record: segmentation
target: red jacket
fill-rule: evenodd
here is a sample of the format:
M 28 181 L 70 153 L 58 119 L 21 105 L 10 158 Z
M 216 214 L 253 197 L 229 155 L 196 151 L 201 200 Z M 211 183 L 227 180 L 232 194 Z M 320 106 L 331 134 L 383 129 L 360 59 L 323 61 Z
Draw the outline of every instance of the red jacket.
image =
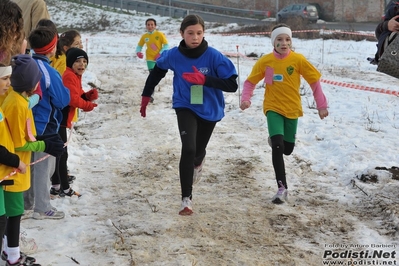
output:
M 63 82 L 64 86 L 68 88 L 70 92 L 70 101 L 66 121 L 66 126 L 71 129 L 71 123 L 76 111 L 76 108 L 84 109 L 88 108 L 91 102 L 86 100 L 85 99 L 85 92 L 82 87 L 82 76 L 76 74 L 71 68 L 67 67 L 62 77 Z M 66 115 L 65 111 L 63 115 Z M 64 119 L 65 121 L 65 116 Z

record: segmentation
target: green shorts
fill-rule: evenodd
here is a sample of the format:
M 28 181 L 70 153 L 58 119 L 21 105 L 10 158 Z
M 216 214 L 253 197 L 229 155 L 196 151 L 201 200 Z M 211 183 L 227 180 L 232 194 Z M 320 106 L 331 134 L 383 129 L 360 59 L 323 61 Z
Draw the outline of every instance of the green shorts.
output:
M 11 217 L 13 217 L 21 215 L 24 213 L 24 201 L 23 192 L 14 192 L 4 191 L 4 195 L 5 205 L 6 216 Z
M 284 141 L 292 143 L 295 143 L 296 132 L 297 132 L 298 119 L 289 119 L 277 113 L 272 111 L 267 111 L 266 116 L 268 126 L 269 136 L 271 137 L 277 135 L 283 135 L 283 137 Z
M 145 62 L 147 62 L 148 71 L 149 69 L 151 71 L 155 66 L 156 62 L 154 61 L 149 60 Z

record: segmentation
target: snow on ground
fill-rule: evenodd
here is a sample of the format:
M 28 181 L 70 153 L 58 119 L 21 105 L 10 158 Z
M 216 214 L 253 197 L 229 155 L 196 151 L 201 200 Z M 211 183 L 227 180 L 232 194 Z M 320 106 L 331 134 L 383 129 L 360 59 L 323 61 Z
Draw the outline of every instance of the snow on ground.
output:
M 374 260 L 375 265 L 395 265 L 398 261 L 393 253 L 398 250 L 398 182 L 389 171 L 374 169 L 380 167 L 390 168 L 398 165 L 397 139 L 398 133 L 398 98 L 391 95 L 339 86 L 335 82 L 397 90 L 397 80 L 378 72 L 365 59 L 375 53 L 375 43 L 367 41 L 321 40 L 302 40 L 294 37 L 293 41 L 296 51 L 305 55 L 323 73 L 323 79 L 333 82 L 321 84 L 329 102 L 330 116 L 323 120 L 318 117 L 309 85 L 304 83 L 302 87 L 304 115 L 299 121 L 296 147 L 292 156 L 285 157 L 290 194 L 288 204 L 274 205 L 270 200 L 276 191 L 270 148 L 267 143 L 268 131 L 262 111 L 263 89 L 259 86 L 254 95 L 251 108 L 243 112 L 238 107 L 240 93 L 226 94 L 226 117 L 217 125 L 208 147 L 203 181 L 193 188 L 194 216 L 179 217 L 180 191 L 178 172 L 180 145 L 175 115 L 171 105 L 172 81 L 173 73 L 169 72 L 157 88 L 154 103 L 149 106 L 145 120 L 139 113 L 142 89 L 148 73 L 145 62 L 134 55 L 136 45 L 145 28 L 143 23 L 147 17 L 156 17 L 159 29 L 166 33 L 171 46 L 177 45 L 181 39 L 178 31 L 181 20 L 143 14 L 120 14 L 61 1 L 48 1 L 51 15 L 56 24 L 63 28 L 82 28 L 81 23 L 102 19 L 111 22 L 103 31 L 81 31 L 86 50 L 89 55 L 89 68 L 84 77 L 84 87 L 89 80 L 101 87 L 98 107 L 91 113 L 82 113 L 72 133 L 69 148 L 69 168 L 77 178 L 72 187 L 84 196 L 80 198 L 66 198 L 53 200 L 54 206 L 66 213 L 66 219 L 55 221 L 22 220 L 22 226 L 27 236 L 35 238 L 39 248 L 34 255 L 41 265 L 76 265 L 71 257 L 82 265 L 304 265 L 327 265 L 341 261 L 345 265 L 366 265 Z M 210 45 L 229 55 L 254 53 L 258 55 L 271 52 L 270 39 L 266 36 L 249 36 L 211 33 L 210 27 L 204 36 Z M 240 88 L 251 70 L 256 58 L 242 57 L 230 57 L 239 72 Z M 389 254 L 378 258 L 373 251 Z M 234 28 L 238 25 L 225 25 L 226 29 Z

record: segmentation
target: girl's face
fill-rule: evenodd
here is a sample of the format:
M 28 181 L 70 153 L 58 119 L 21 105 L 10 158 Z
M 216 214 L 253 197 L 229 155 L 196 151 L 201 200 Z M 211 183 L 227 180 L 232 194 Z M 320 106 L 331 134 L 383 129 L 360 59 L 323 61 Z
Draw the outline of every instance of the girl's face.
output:
M 78 75 L 82 76 L 86 69 L 87 65 L 87 60 L 84 58 L 80 58 L 76 60 L 72 66 L 72 70 Z
M 81 39 L 81 35 L 80 37 L 79 35 L 75 37 L 74 40 L 72 44 L 69 48 L 73 48 L 71 47 L 76 48 L 83 49 L 83 44 Z
M 1 77 L 0 80 L 0 95 L 4 95 L 8 90 L 11 85 L 10 78 L 11 75 L 9 75 L 7 76 Z
M 184 31 L 183 33 L 181 30 L 181 35 L 185 42 L 188 48 L 195 48 L 199 46 L 201 44 L 204 37 L 204 30 L 201 24 L 195 24 L 197 25 L 192 25 L 187 27 Z
M 281 34 L 277 36 L 274 42 L 274 47 L 277 52 L 282 55 L 288 54 L 291 49 L 292 43 L 292 41 L 289 35 L 285 34 Z
M 156 25 L 155 25 L 154 21 L 149 21 L 146 23 L 146 27 L 147 31 L 151 32 L 155 30 L 156 29 Z

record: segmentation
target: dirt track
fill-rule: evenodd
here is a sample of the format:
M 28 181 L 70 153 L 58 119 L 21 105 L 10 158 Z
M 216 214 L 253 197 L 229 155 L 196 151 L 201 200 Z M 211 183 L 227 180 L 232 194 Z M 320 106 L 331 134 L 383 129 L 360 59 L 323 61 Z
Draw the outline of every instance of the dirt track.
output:
M 289 194 L 289 204 L 275 205 L 269 201 L 275 192 L 274 175 L 271 166 L 270 148 L 263 143 L 260 149 L 254 147 L 267 139 L 265 129 L 251 128 L 236 108 L 236 103 L 227 99 L 226 118 L 219 123 L 209 145 L 203 181 L 194 187 L 193 198 L 195 215 L 180 218 L 177 214 L 180 203 L 180 189 L 177 170 L 180 146 L 174 112 L 170 109 L 169 116 L 157 115 L 157 109 L 170 108 L 170 95 L 171 73 L 163 80 L 155 95 L 155 101 L 147 118 L 142 120 L 138 115 L 141 86 L 131 84 L 143 84 L 146 71 L 143 64 L 142 76 L 129 77 L 129 61 L 118 70 L 106 68 L 107 55 L 91 58 L 91 65 L 103 66 L 105 70 L 98 70 L 103 94 L 109 96 L 103 102 L 112 113 L 98 113 L 101 117 L 90 119 L 94 122 L 84 124 L 76 130 L 83 138 L 94 126 L 103 128 L 94 136 L 90 137 L 92 144 L 112 147 L 116 151 L 127 147 L 114 147 L 125 137 L 135 160 L 108 157 L 108 164 L 96 166 L 97 173 L 111 172 L 113 176 L 102 184 L 107 190 L 104 200 L 124 207 L 115 209 L 113 204 L 105 215 L 113 214 L 114 237 L 107 240 L 117 253 L 132 265 L 321 265 L 323 253 L 329 245 L 345 243 L 357 244 L 361 239 L 361 228 L 356 225 L 361 224 L 393 240 L 397 237 L 395 225 L 397 218 L 398 204 L 377 194 L 371 183 L 340 184 L 337 176 L 326 176 L 322 173 L 312 172 L 310 163 L 295 155 L 286 158 L 287 172 L 291 186 L 296 188 Z M 246 134 L 250 135 L 249 139 L 257 139 L 252 134 L 258 135 L 258 143 L 243 144 Z M 122 124 L 118 136 L 109 136 L 110 129 Z M 126 77 L 122 82 L 111 77 L 117 72 Z M 212 141 L 216 138 L 225 145 L 216 147 Z M 226 124 L 235 131 L 227 133 Z M 336 182 L 336 190 L 330 187 L 331 182 Z M 93 252 L 100 252 L 93 243 Z M 347 195 L 348 201 L 339 200 Z M 265 121 L 251 121 L 260 124 Z

